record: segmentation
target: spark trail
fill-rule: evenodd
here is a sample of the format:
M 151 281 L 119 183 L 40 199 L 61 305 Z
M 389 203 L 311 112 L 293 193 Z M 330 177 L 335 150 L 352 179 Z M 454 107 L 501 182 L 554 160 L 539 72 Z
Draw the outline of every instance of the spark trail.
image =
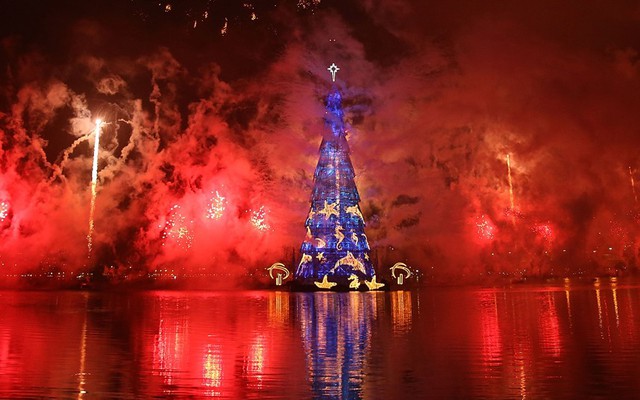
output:
M 511 155 L 507 154 L 506 159 L 507 166 L 508 170 L 508 181 L 509 185 L 510 205 L 511 211 L 515 210 L 514 209 L 514 197 L 512 181 L 511 169 L 510 156 Z
M 628 167 L 629 171 L 631 186 L 634 197 L 635 204 L 637 205 L 638 201 L 637 193 L 636 192 L 635 183 L 633 175 L 633 172 L 630 166 Z
M 97 188 L 97 176 L 99 149 L 99 142 L 102 124 L 102 120 L 98 119 L 96 121 L 95 134 L 95 138 L 93 160 L 92 176 L 91 185 L 91 198 L 89 222 L 89 232 L 87 237 L 88 243 L 88 256 L 91 257 L 92 247 L 92 242 L 94 230 L 94 218 L 96 198 Z

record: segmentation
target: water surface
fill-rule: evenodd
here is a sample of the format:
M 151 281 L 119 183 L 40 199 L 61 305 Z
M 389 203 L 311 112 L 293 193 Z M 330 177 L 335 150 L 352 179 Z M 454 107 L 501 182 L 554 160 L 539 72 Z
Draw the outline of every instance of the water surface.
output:
M 197 398 L 202 397 L 241 398 L 362 398 L 381 399 L 404 398 L 437 399 L 448 398 L 523 399 L 640 398 L 640 286 L 604 281 L 596 285 L 522 286 L 494 289 L 466 288 L 427 288 L 412 292 L 350 293 L 226 292 L 0 292 L 0 398 Z

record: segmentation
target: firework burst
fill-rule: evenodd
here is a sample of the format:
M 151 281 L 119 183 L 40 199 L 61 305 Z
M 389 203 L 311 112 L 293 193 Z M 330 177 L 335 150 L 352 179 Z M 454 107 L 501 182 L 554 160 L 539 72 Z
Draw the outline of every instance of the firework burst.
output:
M 489 242 L 494 240 L 496 232 L 496 227 L 492 221 L 484 214 L 483 214 L 476 218 L 475 225 L 478 239 L 484 242 Z
M 266 221 L 266 216 L 267 212 L 265 210 L 264 206 L 262 206 L 257 210 L 256 210 L 251 213 L 250 222 L 257 230 L 261 231 L 265 231 L 269 229 L 270 225 Z
M 161 236 L 163 241 L 161 245 L 165 246 L 171 242 L 176 244 L 176 246 L 184 250 L 188 250 L 192 247 L 194 239 L 193 229 L 194 221 L 187 218 L 181 211 L 181 207 L 176 204 L 170 208 L 167 219 L 164 225 L 159 227 L 163 230 Z
M 204 216 L 208 219 L 217 220 L 221 218 L 224 214 L 225 209 L 227 204 L 226 198 L 220 195 L 218 191 L 215 191 L 210 199 Z
M 4 221 L 8 216 L 10 207 L 8 202 L 3 200 L 4 201 L 0 201 L 0 222 Z

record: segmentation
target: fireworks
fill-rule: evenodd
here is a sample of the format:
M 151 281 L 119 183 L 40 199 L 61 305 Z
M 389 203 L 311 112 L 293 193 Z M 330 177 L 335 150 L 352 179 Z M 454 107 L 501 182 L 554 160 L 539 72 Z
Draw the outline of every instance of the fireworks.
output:
M 165 246 L 168 240 L 172 240 L 179 247 L 185 250 L 192 248 L 194 238 L 193 231 L 194 220 L 189 220 L 184 216 L 180 210 L 180 206 L 176 204 L 177 205 L 172 206 L 164 226 L 160 226 L 163 230 L 161 236 L 163 240 L 162 246 Z
M 321 0 L 298 0 L 297 4 L 298 8 L 303 9 L 311 9 L 315 7 L 321 3 Z
M 250 221 L 253 226 L 260 231 L 265 231 L 269 229 L 270 225 L 265 221 L 266 213 L 264 206 L 261 206 L 259 210 L 252 212 L 251 216 Z
M 617 242 L 623 242 L 627 236 L 627 232 L 623 225 L 618 220 L 612 219 L 609 222 L 610 227 L 609 229 L 610 237 Z
M 88 254 L 91 255 L 92 249 L 92 242 L 94 230 L 94 219 L 95 207 L 97 188 L 97 173 L 99 153 L 99 142 L 102 124 L 103 124 L 102 120 L 97 119 L 95 129 L 95 138 L 93 160 L 92 174 L 91 187 L 91 200 L 89 222 L 89 232 L 87 237 L 88 243 Z
M 226 36 L 231 27 L 237 28 L 243 26 L 245 21 L 257 21 L 263 13 L 268 12 L 279 6 L 279 2 L 275 1 L 247 2 L 221 2 L 213 0 L 197 0 L 151 3 L 139 0 L 130 0 L 136 10 L 135 14 L 146 23 L 152 23 L 159 18 L 164 19 L 168 18 L 173 23 L 177 22 L 189 26 L 193 29 L 209 29 L 213 26 L 215 31 L 219 31 L 221 36 Z M 303 1 L 298 5 L 298 9 L 307 9 L 318 4 L 320 0 Z
M 229 19 L 225 18 L 223 27 L 221 28 L 220 32 L 222 36 L 223 36 L 227 34 L 228 26 L 228 20 Z
M 555 236 L 554 230 L 552 228 L 550 224 L 546 223 L 541 223 L 539 224 L 535 224 L 532 229 L 533 231 L 547 243 L 552 242 Z
M 506 160 L 506 161 L 508 173 L 509 193 L 510 197 L 510 207 L 512 211 L 515 208 L 514 205 L 514 197 L 512 180 L 511 169 L 510 155 L 508 154 L 507 153 Z
M 206 218 L 215 220 L 219 219 L 223 216 L 225 209 L 226 203 L 226 199 L 217 192 L 219 191 L 215 191 L 215 193 L 209 202 L 207 207 L 206 214 Z
M 485 241 L 492 241 L 495 237 L 496 228 L 493 223 L 486 215 L 482 214 L 481 216 L 477 217 L 475 222 L 477 234 L 479 239 Z
M 9 214 L 9 203 L 6 201 L 0 201 L 0 222 L 4 221 L 7 217 Z
M 635 204 L 637 205 L 638 201 L 637 193 L 636 192 L 635 183 L 634 179 L 633 172 L 630 166 L 628 167 L 629 171 L 631 186 L 634 197 Z

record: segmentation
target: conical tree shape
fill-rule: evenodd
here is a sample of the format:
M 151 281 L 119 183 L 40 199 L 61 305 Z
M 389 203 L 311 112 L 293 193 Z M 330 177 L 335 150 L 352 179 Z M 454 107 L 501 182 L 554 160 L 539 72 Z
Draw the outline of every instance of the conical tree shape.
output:
M 350 158 L 344 125 L 344 115 L 339 91 L 335 89 L 327 96 L 325 124 L 330 130 L 323 139 L 320 148 L 320 156 L 315 172 L 310 212 L 306 221 L 307 235 L 301 247 L 301 258 L 294 276 L 300 282 L 308 284 L 321 281 L 326 277 L 332 282 L 336 282 L 340 285 L 349 285 L 364 279 L 370 280 L 375 274 L 369 255 L 370 249 L 364 230 L 365 223 L 358 204 L 360 200 L 354 179 L 355 175 Z

